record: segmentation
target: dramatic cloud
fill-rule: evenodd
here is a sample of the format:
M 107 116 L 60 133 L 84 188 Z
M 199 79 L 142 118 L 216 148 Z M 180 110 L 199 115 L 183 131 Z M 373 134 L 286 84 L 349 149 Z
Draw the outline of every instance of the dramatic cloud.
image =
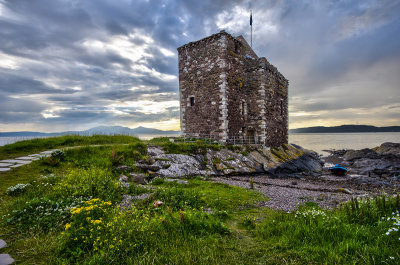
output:
M 400 74 L 400 0 L 332 1 L 302 0 L 240 1 L 214 0 L 196 1 L 174 0 L 169 1 L 155 0 L 116 1 L 108 0 L 85 1 L 81 0 L 0 0 L 0 131 L 25 130 L 53 131 L 83 129 L 99 125 L 145 126 L 166 129 L 179 129 L 179 106 L 177 60 L 176 48 L 188 42 L 197 40 L 224 29 L 234 35 L 242 35 L 250 41 L 249 8 L 253 10 L 253 47 L 258 55 L 264 56 L 290 80 L 290 127 L 349 124 L 400 125 Z

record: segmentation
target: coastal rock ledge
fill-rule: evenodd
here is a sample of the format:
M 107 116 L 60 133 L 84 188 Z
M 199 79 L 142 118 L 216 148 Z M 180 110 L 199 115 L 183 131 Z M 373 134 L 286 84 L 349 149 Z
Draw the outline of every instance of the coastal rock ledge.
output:
M 339 163 L 349 169 L 348 175 L 352 178 L 350 179 L 354 184 L 363 185 L 370 185 L 384 187 L 400 187 L 400 143 L 384 143 L 381 145 L 371 149 L 367 148 L 359 150 L 338 150 L 330 151 L 330 156 L 324 158 L 325 162 L 334 164 Z
M 136 166 L 149 174 L 150 178 L 157 176 L 167 178 L 182 178 L 188 176 L 195 176 L 199 175 L 216 176 L 246 175 L 258 173 L 265 173 L 273 177 L 291 177 L 300 178 L 304 176 L 318 176 L 322 173 L 323 163 L 316 152 L 303 149 L 299 146 L 292 144 L 286 144 L 276 148 L 258 147 L 247 147 L 247 149 L 239 148 L 221 148 L 220 150 L 204 149 L 188 155 L 182 154 L 167 154 L 160 146 L 148 146 L 148 153 L 151 157 L 151 165 L 138 162 Z

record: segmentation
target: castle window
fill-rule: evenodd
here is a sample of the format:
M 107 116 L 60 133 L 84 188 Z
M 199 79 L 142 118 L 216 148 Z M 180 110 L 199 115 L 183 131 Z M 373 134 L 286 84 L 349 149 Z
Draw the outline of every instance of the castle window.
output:
M 237 54 L 238 53 L 238 49 L 239 47 L 238 43 L 235 42 L 235 53 Z
M 245 101 L 242 101 L 241 110 L 242 117 L 243 116 L 245 116 L 246 112 L 245 107 L 246 109 L 246 105 Z
M 194 106 L 195 100 L 194 102 L 194 97 L 190 97 L 190 106 Z

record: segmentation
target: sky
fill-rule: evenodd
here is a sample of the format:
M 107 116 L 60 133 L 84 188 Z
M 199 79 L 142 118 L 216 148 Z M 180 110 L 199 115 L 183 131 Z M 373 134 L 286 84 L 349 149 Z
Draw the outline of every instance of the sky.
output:
M 260 1 L 238 0 L 134 0 L 0 0 L 0 131 L 34 131 L 53 132 L 69 130 L 83 130 L 100 125 L 118 125 L 133 128 L 140 126 L 169 130 L 179 130 L 179 101 L 177 48 L 189 42 L 198 40 L 223 30 L 235 36 L 241 35 L 250 40 L 249 9 L 253 9 L 253 48 L 260 57 L 266 57 L 289 81 L 289 127 L 332 126 L 344 124 L 366 124 L 378 126 L 400 125 L 400 0 L 264 0 Z

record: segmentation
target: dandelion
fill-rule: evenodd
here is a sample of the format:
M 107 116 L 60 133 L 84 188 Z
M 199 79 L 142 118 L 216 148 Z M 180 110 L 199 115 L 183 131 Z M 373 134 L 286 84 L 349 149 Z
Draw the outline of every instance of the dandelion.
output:
M 69 224 L 68 222 L 65 226 L 65 230 L 68 230 L 71 226 L 70 222 Z

